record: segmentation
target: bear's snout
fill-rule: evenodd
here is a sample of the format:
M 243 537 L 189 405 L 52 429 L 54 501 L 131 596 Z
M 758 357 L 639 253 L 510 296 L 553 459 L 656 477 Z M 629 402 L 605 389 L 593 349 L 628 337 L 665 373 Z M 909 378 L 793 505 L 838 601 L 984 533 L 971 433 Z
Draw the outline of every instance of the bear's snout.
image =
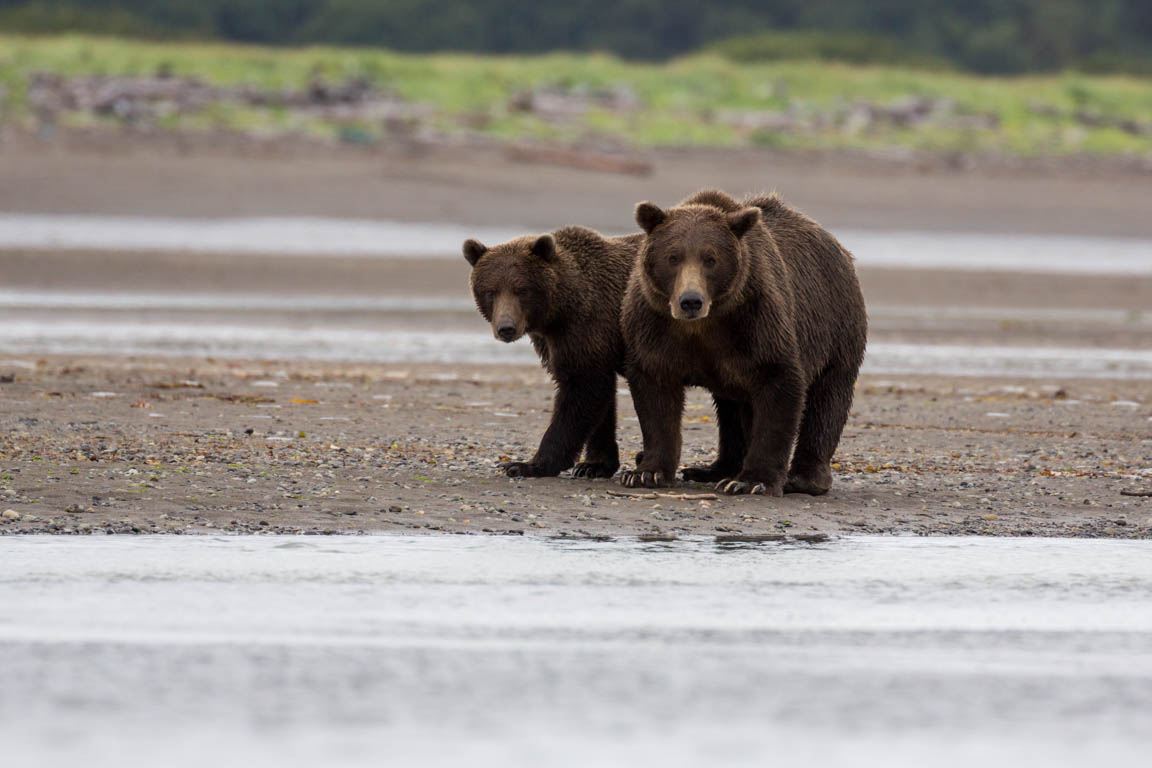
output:
M 673 319 L 689 321 L 708 317 L 710 305 L 707 279 L 698 261 L 692 260 L 680 267 L 676 275 L 669 304 Z
M 516 340 L 519 335 L 516 325 L 511 320 L 505 320 L 497 324 L 495 331 L 497 337 L 504 342 L 511 342 Z
M 688 291 L 680 295 L 679 300 L 679 305 L 683 313 L 687 317 L 695 317 L 703 309 L 704 303 L 704 298 L 702 294 L 696 291 Z
M 498 295 L 493 305 L 491 325 L 494 335 L 498 340 L 508 343 L 518 340 L 525 332 L 527 323 L 524 312 L 518 300 L 509 291 Z

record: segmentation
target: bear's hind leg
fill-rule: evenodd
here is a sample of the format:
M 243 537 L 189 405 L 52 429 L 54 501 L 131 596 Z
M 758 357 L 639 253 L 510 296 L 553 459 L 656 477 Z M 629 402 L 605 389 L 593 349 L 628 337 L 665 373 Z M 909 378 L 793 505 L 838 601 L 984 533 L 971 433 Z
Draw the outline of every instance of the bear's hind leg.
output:
M 822 372 L 809 388 L 797 442 L 784 493 L 826 494 L 832 485 L 831 461 L 837 447 L 850 410 L 854 392 L 855 372 L 831 367 Z
M 719 446 L 716 460 L 711 465 L 687 467 L 682 470 L 683 480 L 691 482 L 715 483 L 722 479 L 735 476 L 742 466 L 746 450 L 745 426 L 747 406 L 739 402 L 718 397 L 713 395 L 716 410 L 719 433 Z
M 612 400 L 605 408 L 605 415 L 587 442 L 584 461 L 579 462 L 573 469 L 573 476 L 587 478 L 612 478 L 620 466 L 619 452 L 616 437 L 616 399 L 614 391 Z
M 533 458 L 529 461 L 513 461 L 501 465 L 509 477 L 553 477 L 574 466 L 583 447 L 602 420 L 606 408 L 615 400 L 615 373 L 608 376 L 566 377 L 558 382 L 551 421 Z

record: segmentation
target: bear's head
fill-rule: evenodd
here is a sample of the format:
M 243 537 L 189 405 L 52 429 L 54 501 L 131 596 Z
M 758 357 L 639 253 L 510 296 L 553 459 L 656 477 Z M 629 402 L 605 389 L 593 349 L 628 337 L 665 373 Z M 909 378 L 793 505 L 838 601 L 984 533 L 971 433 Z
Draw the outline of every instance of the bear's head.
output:
M 464 256 L 472 267 L 470 282 L 475 302 L 481 314 L 490 322 L 494 335 L 498 340 L 510 343 L 529 333 L 543 330 L 550 319 L 556 280 L 554 267 L 558 259 L 556 243 L 551 234 L 518 238 L 489 248 L 475 239 L 467 239 L 463 245 Z
M 747 273 L 747 252 L 745 237 L 760 221 L 760 209 L 752 207 L 726 212 L 710 205 L 682 205 L 665 211 L 650 202 L 642 202 L 636 208 L 636 220 L 646 234 L 640 253 L 645 294 L 655 307 L 666 306 L 674 319 L 689 322 L 707 318 L 715 305 L 738 293 Z

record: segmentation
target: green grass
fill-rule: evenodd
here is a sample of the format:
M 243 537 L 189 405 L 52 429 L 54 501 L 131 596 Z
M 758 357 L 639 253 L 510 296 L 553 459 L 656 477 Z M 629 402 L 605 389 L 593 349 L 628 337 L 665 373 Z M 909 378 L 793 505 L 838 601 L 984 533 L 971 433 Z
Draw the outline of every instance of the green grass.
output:
M 0 36 L 0 84 L 8 94 L 0 107 L 0 118 L 33 124 L 23 85 L 31 72 L 48 71 L 64 74 L 150 74 L 165 66 L 177 75 L 196 76 L 217 84 L 244 84 L 267 88 L 301 88 L 317 73 L 332 81 L 360 75 L 410 101 L 432 106 L 438 113 L 429 124 L 447 133 L 473 130 L 502 139 L 534 138 L 556 141 L 607 139 L 639 146 L 729 146 L 753 144 L 797 149 L 878 149 L 898 147 L 932 150 L 1034 154 L 1144 154 L 1152 152 L 1152 135 L 1136 136 L 1113 127 L 1086 127 L 1070 117 L 1078 109 L 1152 124 L 1152 79 L 1074 74 L 1004 78 L 979 77 L 950 71 L 796 61 L 739 64 L 709 53 L 660 64 L 629 63 L 606 55 L 554 54 L 530 57 L 487 57 L 467 55 L 411 55 L 371 49 L 335 48 L 277 49 L 214 43 L 158 43 L 79 36 L 32 38 Z M 986 131 L 932 123 L 909 128 L 886 126 L 854 134 L 833 126 L 789 132 L 746 131 L 722 119 L 730 111 L 796 111 L 811 115 L 830 114 L 858 101 L 887 106 L 913 96 L 949 99 L 957 114 L 995 114 L 999 127 Z M 631 88 L 642 106 L 632 113 L 592 110 L 568 122 L 553 122 L 507 109 L 508 98 L 518 91 L 553 84 Z M 361 124 L 340 126 L 278 110 L 220 105 L 199 113 L 163 118 L 162 127 L 185 130 L 230 129 L 272 133 L 289 131 L 351 136 L 376 135 L 377 126 Z M 84 117 L 73 121 L 92 123 L 113 119 Z M 1037 104 L 1059 114 L 1037 114 Z

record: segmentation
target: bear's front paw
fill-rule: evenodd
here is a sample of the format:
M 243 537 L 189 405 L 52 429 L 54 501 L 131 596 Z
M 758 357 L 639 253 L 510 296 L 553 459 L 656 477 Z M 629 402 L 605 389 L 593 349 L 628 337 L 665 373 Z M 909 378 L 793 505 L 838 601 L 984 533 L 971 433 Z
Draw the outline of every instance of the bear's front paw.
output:
M 825 465 L 802 469 L 793 468 L 784 487 L 784 493 L 801 493 L 816 496 L 827 494 L 832 484 L 831 468 Z
M 631 488 L 650 488 L 667 487 L 672 484 L 670 476 L 661 471 L 626 470 L 621 474 L 620 481 L 621 485 Z
M 572 474 L 574 478 L 586 478 L 590 479 L 601 478 L 610 478 L 615 474 L 619 467 L 619 462 L 589 461 L 581 461 L 575 467 Z
M 507 462 L 500 465 L 502 469 L 508 477 L 540 477 L 555 476 L 559 472 L 550 472 L 544 467 L 538 464 L 531 462 Z
M 819 480 L 806 477 L 794 476 L 789 478 L 783 489 L 784 493 L 793 494 L 805 494 L 816 496 L 827 494 L 830 488 L 830 483 L 826 484 Z
M 755 478 L 748 478 L 742 474 L 733 479 L 722 479 L 715 486 L 716 491 L 729 495 L 739 495 L 744 494 L 763 495 L 777 497 L 783 496 L 783 481 L 765 481 Z
M 703 466 L 687 467 L 682 470 L 681 475 L 684 480 L 690 482 L 715 483 L 723 479 L 731 477 L 734 473 L 731 467 L 726 467 L 715 464 Z

